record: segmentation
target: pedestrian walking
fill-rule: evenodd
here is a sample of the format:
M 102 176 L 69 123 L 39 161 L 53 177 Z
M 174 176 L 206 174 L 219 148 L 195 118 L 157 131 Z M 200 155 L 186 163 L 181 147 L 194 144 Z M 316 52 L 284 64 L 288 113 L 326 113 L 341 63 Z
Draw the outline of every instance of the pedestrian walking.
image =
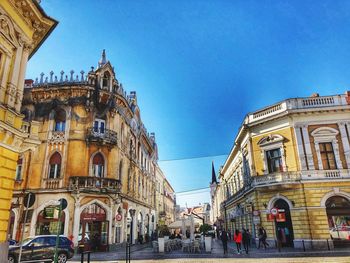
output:
M 263 244 L 264 248 L 265 249 L 270 246 L 269 245 L 266 241 L 267 237 L 266 229 L 265 231 L 264 227 L 260 227 L 258 231 L 258 236 L 259 240 L 258 249 L 260 249 L 261 242 Z
M 246 254 L 248 254 L 250 239 L 249 231 L 243 228 L 242 238 L 244 250 L 245 250 Z
M 240 254 L 241 254 L 241 247 L 242 237 L 242 233 L 237 229 L 236 228 L 234 235 L 234 239 L 233 239 L 236 244 L 237 249 L 237 253 Z
M 227 254 L 227 247 L 228 235 L 226 231 L 224 229 L 221 233 L 221 239 L 224 251 L 224 255 Z

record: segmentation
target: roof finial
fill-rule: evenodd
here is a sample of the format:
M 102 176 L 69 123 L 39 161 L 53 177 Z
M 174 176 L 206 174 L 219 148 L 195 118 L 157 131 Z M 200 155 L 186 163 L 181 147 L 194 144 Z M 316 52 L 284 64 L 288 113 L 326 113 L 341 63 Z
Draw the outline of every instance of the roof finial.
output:
M 98 63 L 98 66 L 101 67 L 105 64 L 107 63 L 105 50 L 104 48 L 102 53 L 101 58 Z

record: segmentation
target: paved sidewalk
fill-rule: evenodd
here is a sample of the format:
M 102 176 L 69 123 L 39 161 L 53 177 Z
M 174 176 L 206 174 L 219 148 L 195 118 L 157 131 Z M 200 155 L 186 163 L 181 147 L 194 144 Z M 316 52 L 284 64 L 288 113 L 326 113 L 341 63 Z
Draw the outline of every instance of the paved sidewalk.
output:
M 244 253 L 239 255 L 236 250 L 236 245 L 232 242 L 228 242 L 228 254 L 224 255 L 221 241 L 217 240 L 213 240 L 212 249 L 211 253 L 202 252 L 198 253 L 181 252 L 183 251 L 181 249 L 166 253 L 154 253 L 150 243 L 139 245 L 133 245 L 131 248 L 131 260 L 146 260 L 144 259 L 152 260 L 175 259 L 197 259 L 197 263 L 201 260 L 213 258 L 249 259 L 264 258 L 281 258 L 320 257 L 348 257 L 346 261 L 340 261 L 343 262 L 350 262 L 350 252 L 349 248 L 332 250 L 330 251 L 326 250 L 318 251 L 320 250 L 307 251 L 303 251 L 299 249 L 287 248 L 282 248 L 281 252 L 274 248 L 263 249 L 251 248 L 248 255 Z M 113 251 L 107 252 L 96 252 L 91 254 L 91 262 L 121 262 L 125 261 L 126 255 L 126 248 L 123 246 Z M 77 253 L 70 262 L 80 262 L 81 255 Z

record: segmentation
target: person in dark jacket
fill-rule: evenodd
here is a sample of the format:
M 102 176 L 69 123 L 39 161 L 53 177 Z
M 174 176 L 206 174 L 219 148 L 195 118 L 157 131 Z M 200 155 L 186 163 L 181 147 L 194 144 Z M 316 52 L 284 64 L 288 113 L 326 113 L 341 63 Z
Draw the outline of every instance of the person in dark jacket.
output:
M 260 248 L 261 243 L 263 244 L 264 248 L 269 247 L 269 245 L 266 241 L 267 237 L 266 229 L 265 231 L 264 227 L 260 227 L 258 231 L 258 236 L 259 240 L 258 249 Z
M 228 235 L 226 231 L 224 229 L 221 233 L 221 240 L 223 245 L 224 253 L 225 254 L 227 254 L 227 247 Z
M 247 255 L 248 253 L 250 240 L 250 236 L 248 230 L 247 230 L 243 228 L 242 239 L 244 249 L 246 253 Z

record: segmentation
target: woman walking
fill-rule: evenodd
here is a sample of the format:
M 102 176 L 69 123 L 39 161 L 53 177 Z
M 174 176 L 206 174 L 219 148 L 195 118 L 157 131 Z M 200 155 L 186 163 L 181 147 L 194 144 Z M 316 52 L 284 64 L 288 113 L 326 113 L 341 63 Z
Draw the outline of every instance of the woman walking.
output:
M 227 254 L 227 247 L 228 235 L 226 231 L 224 229 L 221 233 L 221 238 L 223 246 L 224 251 L 224 255 Z
M 265 250 L 267 248 L 265 247 L 269 247 L 269 245 L 266 241 L 267 237 L 266 229 L 265 231 L 264 227 L 260 227 L 258 232 L 258 236 L 259 240 L 258 249 L 260 248 L 260 244 L 262 243 L 264 247 Z
M 234 235 L 234 241 L 236 244 L 238 254 L 241 254 L 241 247 L 242 237 L 242 233 L 237 229 L 236 228 Z

